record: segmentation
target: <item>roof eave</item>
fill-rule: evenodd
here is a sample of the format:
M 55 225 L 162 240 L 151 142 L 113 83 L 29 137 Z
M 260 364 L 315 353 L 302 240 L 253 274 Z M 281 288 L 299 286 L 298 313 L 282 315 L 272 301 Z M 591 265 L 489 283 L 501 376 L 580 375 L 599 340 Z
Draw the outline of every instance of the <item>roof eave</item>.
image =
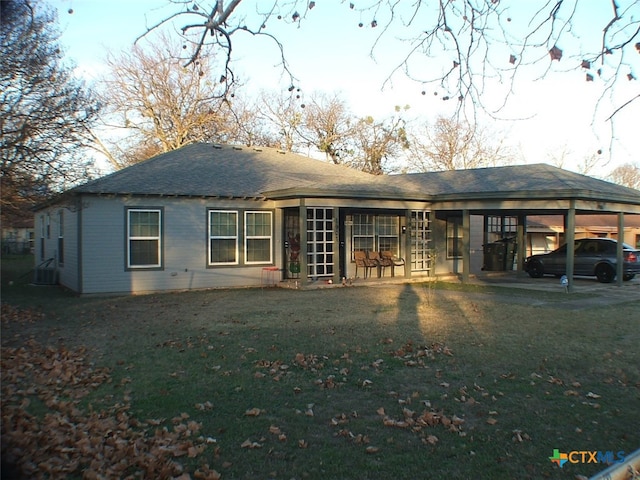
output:
M 640 196 L 613 194 L 604 194 L 591 190 L 580 190 L 565 189 L 561 190 L 549 190 L 544 192 L 537 190 L 515 191 L 509 192 L 499 191 L 438 194 L 432 196 L 435 201 L 485 200 L 521 200 L 525 199 L 532 200 L 577 200 L 602 201 L 633 204 L 637 205 L 640 200 Z
M 401 192 L 367 191 L 358 192 L 336 189 L 303 188 L 293 187 L 295 188 L 282 189 L 264 192 L 265 197 L 272 200 L 288 200 L 298 198 L 323 198 L 360 199 L 395 200 L 431 201 L 433 196 L 428 194 Z

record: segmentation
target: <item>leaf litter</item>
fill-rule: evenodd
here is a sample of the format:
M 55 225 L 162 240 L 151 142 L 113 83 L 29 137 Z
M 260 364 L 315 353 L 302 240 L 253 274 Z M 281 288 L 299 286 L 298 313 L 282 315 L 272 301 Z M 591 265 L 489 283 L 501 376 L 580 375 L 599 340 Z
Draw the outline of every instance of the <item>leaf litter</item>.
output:
M 82 405 L 82 400 L 102 385 L 113 382 L 109 368 L 98 368 L 91 364 L 85 347 L 70 349 L 63 346 L 44 346 L 30 338 L 20 347 L 3 347 L 1 358 L 2 430 L 1 435 L 3 466 L 11 466 L 15 474 L 30 478 L 61 478 L 82 473 L 84 479 L 137 477 L 152 478 L 192 478 L 178 459 L 182 457 L 193 459 L 203 454 L 212 444 L 215 455 L 217 447 L 215 439 L 200 435 L 201 424 L 190 419 L 186 412 L 172 418 L 170 426 L 162 426 L 164 419 L 137 420 L 130 412 L 129 395 L 125 390 L 123 399 L 98 411 Z M 28 310 L 21 311 L 2 305 L 3 321 L 33 322 L 40 318 Z M 193 472 L 194 479 L 217 480 L 221 478 L 218 472 L 203 464 Z M 29 408 L 34 402 L 41 403 L 47 412 L 39 416 L 30 413 Z M 198 410 L 210 410 L 214 406 L 209 402 L 195 404 Z

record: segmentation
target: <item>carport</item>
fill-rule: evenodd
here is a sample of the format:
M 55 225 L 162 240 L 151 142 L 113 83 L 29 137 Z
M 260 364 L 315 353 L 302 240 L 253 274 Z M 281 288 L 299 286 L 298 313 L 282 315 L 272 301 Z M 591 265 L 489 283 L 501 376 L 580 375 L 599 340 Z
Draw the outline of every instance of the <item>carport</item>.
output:
M 469 281 L 471 258 L 470 244 L 472 215 L 492 216 L 512 216 L 517 218 L 516 244 L 517 248 L 517 273 L 524 275 L 526 218 L 531 215 L 562 215 L 564 219 L 565 240 L 567 244 L 567 264 L 568 290 L 573 292 L 574 250 L 576 215 L 605 214 L 616 216 L 618 238 L 624 238 L 625 215 L 640 215 L 640 191 L 564 170 L 545 164 L 530 165 L 426 173 L 395 176 L 431 195 L 432 202 L 431 211 L 433 218 L 445 220 L 451 217 L 461 218 L 461 278 L 464 283 Z M 617 285 L 622 286 L 622 262 L 623 255 L 622 242 L 618 242 L 617 255 Z

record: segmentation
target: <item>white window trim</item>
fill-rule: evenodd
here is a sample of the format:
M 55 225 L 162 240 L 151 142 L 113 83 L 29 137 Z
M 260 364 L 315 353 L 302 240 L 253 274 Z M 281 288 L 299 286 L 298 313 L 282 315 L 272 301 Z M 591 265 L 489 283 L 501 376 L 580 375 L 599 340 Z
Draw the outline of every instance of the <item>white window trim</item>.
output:
M 126 260 L 127 268 L 132 270 L 139 269 L 162 268 L 162 231 L 163 213 L 162 209 L 156 208 L 128 208 L 126 217 L 127 225 L 127 255 Z M 158 264 L 132 265 L 130 264 L 131 257 L 131 240 L 158 240 Z M 158 212 L 158 236 L 131 236 L 130 229 L 131 225 L 130 212 Z
M 220 210 L 208 209 L 208 235 L 207 256 L 208 266 L 235 265 L 239 265 L 239 212 L 236 210 Z M 233 213 L 236 217 L 236 231 L 235 236 L 217 236 L 211 235 L 211 225 L 212 213 Z M 211 239 L 235 239 L 235 262 L 212 262 L 211 255 Z
M 255 211 L 251 210 L 244 212 L 244 248 L 245 264 L 250 265 L 273 264 L 273 231 L 274 227 L 273 222 L 273 212 L 262 210 Z M 251 214 L 268 214 L 270 219 L 270 234 L 267 236 L 248 236 L 247 231 L 247 217 Z M 248 241 L 256 239 L 268 239 L 270 244 L 269 247 L 269 259 L 264 261 L 248 261 Z

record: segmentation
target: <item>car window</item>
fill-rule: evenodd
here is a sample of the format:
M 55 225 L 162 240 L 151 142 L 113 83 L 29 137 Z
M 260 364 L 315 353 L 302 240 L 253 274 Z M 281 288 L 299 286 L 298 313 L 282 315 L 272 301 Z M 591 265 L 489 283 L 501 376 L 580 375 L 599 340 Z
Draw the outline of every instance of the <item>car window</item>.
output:
M 600 250 L 599 254 L 600 253 L 615 253 L 617 247 L 616 243 L 612 242 L 599 242 Z
M 584 253 L 586 242 L 583 240 L 576 240 L 574 244 L 574 252 L 577 254 Z
M 582 243 L 583 247 L 580 253 L 587 255 L 595 255 L 600 253 L 604 250 L 604 246 L 601 246 L 600 242 L 592 241 L 587 241 Z

